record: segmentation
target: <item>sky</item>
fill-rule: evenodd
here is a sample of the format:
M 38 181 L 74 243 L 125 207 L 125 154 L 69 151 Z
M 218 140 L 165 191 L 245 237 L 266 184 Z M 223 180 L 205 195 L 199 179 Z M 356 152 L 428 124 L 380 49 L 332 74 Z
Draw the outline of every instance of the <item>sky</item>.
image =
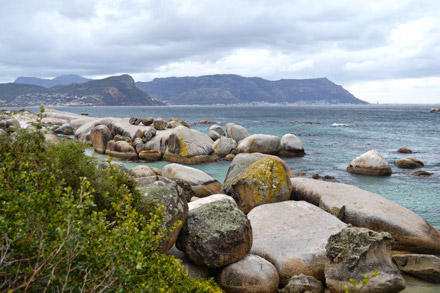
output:
M 51 78 L 64 74 L 78 74 L 92 79 L 128 73 L 137 81 L 149 81 L 158 77 L 183 76 L 197 76 L 211 74 L 237 74 L 249 77 L 258 76 L 269 80 L 314 78 L 325 77 L 347 89 L 358 98 L 373 103 L 399 103 L 440 104 L 440 0 L 428 0 L 284 0 L 220 0 L 179 1 L 161 0 L 151 1 L 129 0 L 0 0 L 0 83 L 11 82 L 20 76 L 34 76 L 42 78 Z

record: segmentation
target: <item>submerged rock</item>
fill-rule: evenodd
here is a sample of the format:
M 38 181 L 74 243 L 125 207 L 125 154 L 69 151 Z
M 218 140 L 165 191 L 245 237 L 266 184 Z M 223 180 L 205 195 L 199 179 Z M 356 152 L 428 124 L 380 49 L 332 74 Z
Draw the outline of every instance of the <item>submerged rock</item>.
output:
M 327 287 L 333 292 L 344 292 L 344 286 L 350 283 L 349 278 L 354 280 L 360 285 L 365 275 L 370 276 L 372 270 L 378 271 L 378 275 L 369 279 L 367 284 L 362 288 L 362 292 L 398 292 L 404 289 L 406 285 L 405 281 L 396 266 L 391 262 L 391 249 L 393 240 L 390 234 L 385 232 L 379 233 L 364 228 L 348 227 L 340 232 L 330 237 L 326 246 L 327 260 L 325 267 L 325 276 Z
M 350 173 L 375 176 L 386 176 L 391 175 L 392 171 L 388 161 L 375 150 L 370 150 L 351 161 L 351 162 L 347 168 L 347 171 Z
M 177 248 L 183 251 L 188 256 L 190 260 L 196 264 L 211 267 L 221 267 L 238 261 L 247 255 L 252 245 L 252 229 L 249 221 L 245 215 L 239 210 L 235 204 L 229 200 L 223 199 L 208 203 L 196 208 L 190 210 L 186 221 L 180 233 L 176 244 Z
M 397 152 L 400 153 L 412 153 L 412 150 L 408 148 L 404 147 L 402 147 L 398 149 Z
M 419 253 L 427 253 L 440 254 L 440 233 L 421 217 L 412 211 L 389 200 L 377 194 L 366 191 L 354 186 L 338 183 L 334 183 L 303 178 L 292 178 L 292 199 L 299 200 L 304 200 L 318 206 L 328 212 L 336 216 L 346 223 L 359 227 L 363 227 L 380 232 L 389 232 L 395 240 L 394 247 L 395 250 L 407 251 Z
M 410 174 L 411 176 L 424 177 L 429 177 L 434 174 L 426 171 L 418 171 Z
M 395 164 L 396 167 L 406 169 L 411 169 L 420 168 L 424 166 L 423 162 L 415 158 L 411 157 L 409 158 L 401 159 L 396 161 Z
M 431 255 L 409 254 L 404 255 L 394 255 L 392 258 L 393 261 L 401 271 L 412 275 L 421 279 L 436 283 L 440 283 L 440 256 Z
M 251 253 L 261 256 L 273 264 L 277 269 L 281 278 L 282 285 L 286 285 L 291 276 L 302 274 L 312 276 L 320 280 L 324 280 L 324 265 L 326 261 L 326 257 L 325 246 L 330 235 L 337 233 L 347 226 L 341 221 L 335 217 L 313 205 L 303 201 L 286 201 L 282 202 L 262 205 L 255 208 L 247 214 L 252 226 L 254 238 Z
M 169 164 L 164 167 L 162 171 L 163 176 L 173 180 L 182 180 L 188 182 L 194 192 L 196 197 L 205 197 L 210 195 L 219 193 L 222 186 L 222 184 L 215 179 L 204 172 L 200 170 L 190 167 L 173 163 L 175 164 Z
M 265 155 L 257 153 L 251 154 L 239 154 L 233 160 L 228 170 L 222 189 L 223 192 L 233 197 L 236 201 L 241 210 L 247 213 L 257 206 L 263 204 L 288 200 L 291 192 L 291 184 L 290 179 L 292 176 L 290 169 L 284 161 L 275 156 Z
M 220 287 L 227 292 L 244 292 L 274 293 L 278 292 L 279 277 L 276 268 L 271 263 L 260 257 L 252 254 L 248 254 L 242 259 L 223 268 L 218 274 L 216 280 Z

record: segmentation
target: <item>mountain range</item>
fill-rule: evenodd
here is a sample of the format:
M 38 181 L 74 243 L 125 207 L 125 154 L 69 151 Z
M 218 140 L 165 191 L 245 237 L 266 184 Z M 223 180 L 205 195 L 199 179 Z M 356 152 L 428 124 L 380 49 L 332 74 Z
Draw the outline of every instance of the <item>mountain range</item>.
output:
M 64 75 L 51 79 L 42 79 L 34 77 L 19 77 L 12 83 L 0 84 L 0 105 L 18 106 L 45 105 L 162 105 L 165 103 L 179 105 L 247 104 L 253 103 L 314 104 L 366 104 L 366 102 L 359 100 L 341 86 L 335 84 L 326 78 L 306 79 L 284 79 L 276 81 L 271 81 L 256 77 L 249 78 L 230 74 L 209 75 L 197 77 L 179 77 L 157 78 L 149 82 L 135 82 L 131 76 L 126 74 L 97 80 L 90 80 L 77 75 Z
M 181 77 L 157 78 L 149 82 L 136 82 L 138 87 L 153 96 L 169 104 L 180 104 L 184 105 L 193 104 L 227 104 L 250 103 L 283 103 L 326 104 L 339 104 L 343 103 L 352 104 L 366 104 L 366 102 L 359 100 L 341 86 L 335 84 L 326 78 L 306 79 L 283 79 L 275 81 L 271 81 L 256 77 L 249 78 L 230 74 L 224 74 L 222 75 L 209 75 L 197 77 Z
M 162 102 L 150 96 L 137 87 L 133 78 L 129 75 L 123 75 L 119 76 L 113 76 L 98 80 L 90 80 L 80 83 L 72 83 L 72 80 L 79 80 L 75 75 L 73 79 L 68 76 L 64 76 L 64 78 L 56 78 L 51 81 L 59 84 L 48 88 L 32 84 L 25 84 L 26 79 L 19 78 L 13 83 L 0 84 L 0 105 L 20 106 L 49 105 L 60 105 L 64 106 L 69 105 L 164 105 Z M 31 82 L 45 82 L 48 80 L 35 79 L 30 79 Z M 67 86 L 62 84 L 67 82 Z

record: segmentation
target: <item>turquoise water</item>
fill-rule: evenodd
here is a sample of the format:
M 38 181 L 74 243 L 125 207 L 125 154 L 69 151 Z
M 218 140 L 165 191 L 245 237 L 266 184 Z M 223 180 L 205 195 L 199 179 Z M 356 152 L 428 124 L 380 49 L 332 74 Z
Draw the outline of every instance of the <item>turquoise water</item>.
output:
M 132 116 L 143 117 L 152 116 L 167 119 L 174 117 L 180 118 L 190 123 L 192 128 L 208 133 L 209 125 L 199 125 L 194 123 L 203 119 L 214 120 L 223 126 L 229 122 L 237 123 L 247 128 L 250 134 L 260 133 L 281 136 L 287 133 L 293 133 L 303 141 L 306 154 L 303 158 L 285 159 L 293 173 L 304 172 L 309 177 L 316 173 L 334 176 L 336 182 L 355 185 L 361 188 L 381 195 L 418 213 L 440 231 L 440 113 L 430 113 L 428 105 L 364 105 L 362 106 L 218 106 L 204 107 L 200 106 L 184 107 L 179 106 L 159 107 L 72 107 L 55 109 L 77 113 L 88 112 L 90 116 L 103 117 L 128 117 Z M 345 170 L 350 161 L 361 154 L 375 148 L 392 164 L 397 159 L 410 156 L 420 159 L 426 165 L 422 169 L 434 174 L 429 178 L 420 178 L 408 175 L 415 170 L 398 169 L 392 165 L 393 175 L 389 177 L 374 177 L 349 174 Z M 230 162 L 220 162 L 193 166 L 204 171 L 223 183 Z M 411 148 L 415 153 L 408 155 L 396 153 L 401 146 Z M 158 162 L 149 165 L 161 168 L 168 162 Z M 130 167 L 136 163 L 126 163 Z

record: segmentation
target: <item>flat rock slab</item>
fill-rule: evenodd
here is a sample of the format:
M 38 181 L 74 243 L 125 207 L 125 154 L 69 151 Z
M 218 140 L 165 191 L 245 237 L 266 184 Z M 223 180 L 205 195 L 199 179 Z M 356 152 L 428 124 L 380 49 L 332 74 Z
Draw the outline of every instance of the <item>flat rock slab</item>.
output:
M 405 255 L 396 255 L 392 258 L 394 263 L 398 266 L 399 270 L 412 275 L 421 279 L 437 283 L 440 283 L 440 257 L 433 255 L 407 254 Z
M 338 183 L 333 183 L 303 178 L 292 178 L 292 199 L 299 200 L 305 200 L 335 215 L 343 221 L 357 227 L 364 227 L 379 232 L 389 232 L 395 240 L 393 249 L 418 253 L 425 253 L 440 254 L 440 233 L 428 223 L 420 216 L 406 208 L 395 203 L 377 194 L 366 191 L 354 186 Z
M 333 234 L 338 233 L 347 225 L 330 214 L 309 203 L 302 201 L 285 201 L 283 202 L 267 204 L 259 206 L 253 209 L 248 215 L 253 231 L 253 244 L 251 252 L 264 258 L 275 265 L 281 278 L 281 284 L 286 285 L 290 277 L 296 275 L 303 274 L 312 276 L 320 280 L 324 280 L 324 268 L 326 260 L 326 253 L 325 246 L 329 237 Z

